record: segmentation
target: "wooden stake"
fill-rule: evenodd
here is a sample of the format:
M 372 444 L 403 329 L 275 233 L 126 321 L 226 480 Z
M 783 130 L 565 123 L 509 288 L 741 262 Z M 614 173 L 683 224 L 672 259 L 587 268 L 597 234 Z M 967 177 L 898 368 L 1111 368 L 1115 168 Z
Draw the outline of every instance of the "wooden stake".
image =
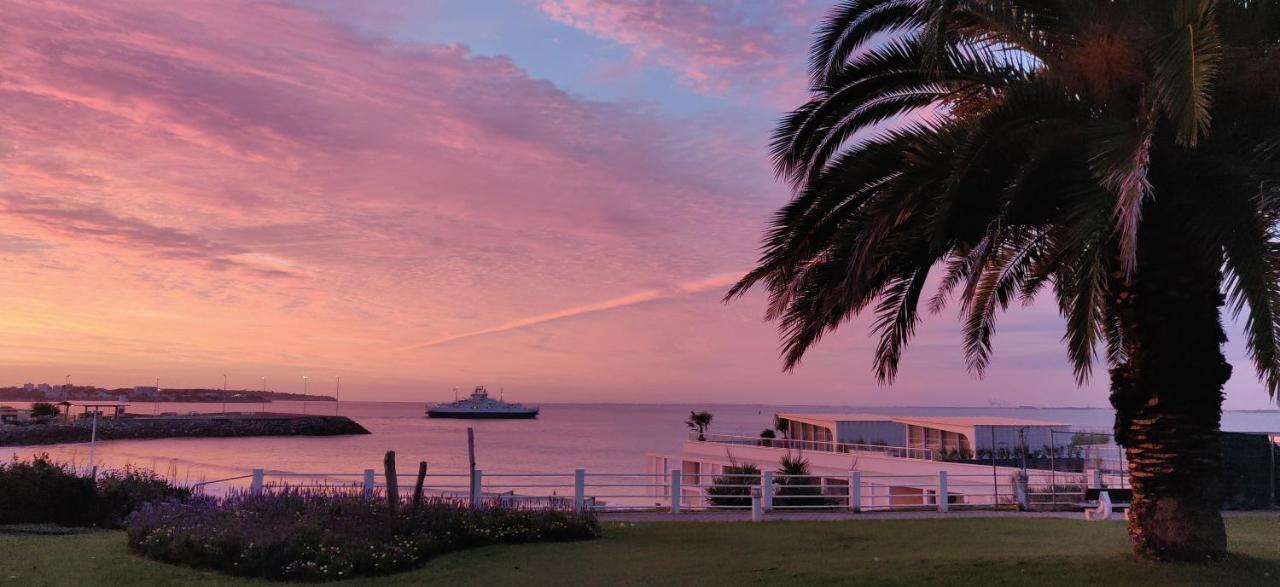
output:
M 413 498 L 412 504 L 415 509 L 420 506 L 423 496 L 425 478 L 427 471 L 427 461 L 420 461 Z
M 397 509 L 399 498 L 395 460 L 395 451 L 387 451 L 384 460 L 384 470 L 389 512 L 394 515 Z
M 478 495 L 478 489 L 475 485 L 476 478 L 475 475 L 476 466 L 475 453 L 474 429 L 468 426 L 467 431 L 469 466 L 469 477 L 471 490 L 470 494 L 469 505 L 473 508 L 476 506 L 475 501 L 475 496 Z

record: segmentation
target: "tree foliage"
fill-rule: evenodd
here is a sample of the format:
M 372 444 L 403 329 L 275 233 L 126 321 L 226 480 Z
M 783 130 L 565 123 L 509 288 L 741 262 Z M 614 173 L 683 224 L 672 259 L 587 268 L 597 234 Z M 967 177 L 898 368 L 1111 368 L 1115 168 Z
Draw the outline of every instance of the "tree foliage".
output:
M 818 31 L 810 54 L 811 98 L 780 121 L 771 144 L 776 173 L 795 188 L 795 196 L 773 219 L 759 263 L 726 296 L 730 300 L 759 285 L 770 294 L 766 317 L 779 323 L 785 367 L 791 370 L 822 337 L 859 314 L 872 314 L 877 344 L 873 370 L 882 382 L 894 380 L 904 350 L 925 313 L 938 313 L 957 297 L 968 368 L 980 377 L 991 361 L 998 314 L 1049 291 L 1065 319 L 1067 356 L 1080 383 L 1089 379 L 1099 351 L 1112 366 L 1124 362 L 1126 343 L 1112 301 L 1137 269 L 1136 240 L 1151 202 L 1177 202 L 1178 230 L 1224 270 L 1222 286 L 1233 314 L 1245 313 L 1245 339 L 1259 377 L 1273 396 L 1280 390 L 1280 248 L 1275 232 L 1280 210 L 1280 5 L 1276 0 L 846 0 L 837 4 Z

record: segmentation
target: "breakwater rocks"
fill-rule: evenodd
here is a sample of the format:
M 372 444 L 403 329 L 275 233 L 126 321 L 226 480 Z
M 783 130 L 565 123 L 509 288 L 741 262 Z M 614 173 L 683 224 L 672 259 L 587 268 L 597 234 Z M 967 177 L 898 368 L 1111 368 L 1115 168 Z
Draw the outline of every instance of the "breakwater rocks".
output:
M 211 437 L 288 436 L 322 436 L 368 434 L 368 430 L 349 418 L 341 416 L 298 415 L 284 414 L 205 414 L 185 416 L 130 416 L 117 419 L 100 418 L 96 437 L 101 440 Z M 55 423 L 24 425 L 0 425 L 0 446 L 16 446 L 88 442 L 91 436 L 91 423 L 83 420 L 72 423 Z

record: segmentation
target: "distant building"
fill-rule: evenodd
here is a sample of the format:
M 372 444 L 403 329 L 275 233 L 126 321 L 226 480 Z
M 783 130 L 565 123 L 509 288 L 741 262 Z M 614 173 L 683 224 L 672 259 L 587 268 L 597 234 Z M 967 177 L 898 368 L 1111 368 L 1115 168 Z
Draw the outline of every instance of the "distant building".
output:
M 39 392 L 47 397 L 52 396 L 56 394 L 58 390 L 49 384 L 45 383 L 41 383 L 36 387 Z
M 158 395 L 159 391 L 156 386 L 135 386 L 133 389 L 133 393 L 139 396 L 149 396 L 154 398 Z
M 36 387 L 34 384 L 30 383 L 25 383 L 23 386 L 23 390 L 29 392 L 35 391 Z
M 8 406 L 0 406 L 0 424 L 15 424 L 27 422 L 30 418 L 29 412 L 25 410 L 20 410 L 16 408 Z

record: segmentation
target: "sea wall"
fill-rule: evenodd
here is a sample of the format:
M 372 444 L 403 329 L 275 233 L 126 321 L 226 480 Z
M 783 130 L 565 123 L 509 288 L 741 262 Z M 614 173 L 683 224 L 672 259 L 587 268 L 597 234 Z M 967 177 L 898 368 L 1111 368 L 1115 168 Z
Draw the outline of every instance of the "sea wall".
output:
M 202 437 L 297 436 L 319 436 L 369 434 L 368 430 L 346 416 L 294 415 L 202 415 L 198 416 L 137 416 L 118 419 L 105 418 L 99 420 L 96 436 L 100 440 Z M 89 422 L 79 421 L 71 424 L 59 423 L 0 426 L 0 446 L 17 446 L 88 442 L 92 436 Z

